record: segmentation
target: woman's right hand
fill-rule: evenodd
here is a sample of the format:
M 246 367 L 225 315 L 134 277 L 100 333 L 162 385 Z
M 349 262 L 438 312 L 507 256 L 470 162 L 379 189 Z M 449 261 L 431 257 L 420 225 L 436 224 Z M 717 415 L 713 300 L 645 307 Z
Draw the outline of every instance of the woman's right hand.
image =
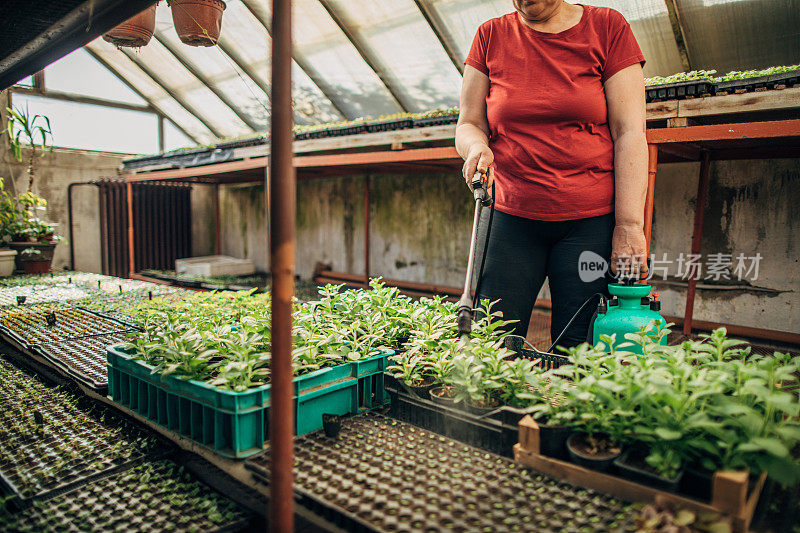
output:
M 470 148 L 466 159 L 463 166 L 463 176 L 468 186 L 472 189 L 471 183 L 476 171 L 487 172 L 487 181 L 486 185 L 487 189 L 491 187 L 494 177 L 492 166 L 494 161 L 494 157 L 492 152 L 488 145 L 481 143 L 475 143 Z

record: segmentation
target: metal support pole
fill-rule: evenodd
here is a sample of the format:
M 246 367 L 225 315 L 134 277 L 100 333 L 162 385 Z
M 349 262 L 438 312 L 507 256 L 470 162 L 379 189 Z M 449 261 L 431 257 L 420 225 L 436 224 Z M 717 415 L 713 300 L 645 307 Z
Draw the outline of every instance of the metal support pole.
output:
M 364 185 L 364 257 L 364 280 L 365 286 L 369 286 L 370 272 L 370 176 L 366 174 Z
M 644 216 L 644 232 L 646 240 L 646 256 L 649 257 L 651 250 L 651 241 L 653 218 L 654 196 L 655 177 L 657 170 L 658 146 L 653 144 L 648 144 L 648 183 Z
M 220 188 L 219 184 L 214 184 L 214 193 L 213 202 L 215 226 L 215 255 L 219 255 L 221 251 L 220 218 Z
M 129 261 L 129 276 L 135 273 L 134 221 L 133 210 L 133 191 L 131 182 L 127 182 L 126 186 L 127 206 L 128 245 Z
M 291 353 L 292 347 L 291 324 L 292 300 L 294 289 L 296 179 L 293 163 L 293 118 L 291 84 L 292 47 L 291 40 L 291 0 L 273 0 L 272 93 L 270 180 L 271 211 L 270 216 L 270 259 L 272 274 L 272 336 L 270 438 L 271 460 L 269 525 L 272 532 L 293 532 L 293 446 L 294 420 L 292 396 L 292 370 Z
M 710 171 L 710 157 L 708 152 L 703 152 L 699 176 L 695 212 L 691 249 L 691 254 L 699 254 L 701 247 L 705 207 Z M 683 329 L 683 334 L 687 335 L 691 334 L 694 303 L 696 290 L 696 275 L 690 275 L 688 282 Z

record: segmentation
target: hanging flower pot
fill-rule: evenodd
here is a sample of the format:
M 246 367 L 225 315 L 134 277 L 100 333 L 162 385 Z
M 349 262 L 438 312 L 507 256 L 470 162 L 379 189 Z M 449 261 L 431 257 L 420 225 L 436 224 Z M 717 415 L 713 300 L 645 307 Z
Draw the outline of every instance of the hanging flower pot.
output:
M 153 5 L 103 35 L 104 40 L 120 47 L 141 47 L 147 45 L 154 34 L 156 15 L 156 5 Z
M 226 5 L 222 0 L 168 0 L 171 9 L 175 29 L 181 41 L 185 44 L 192 46 L 212 46 L 216 44 L 220 36 L 222 15 Z

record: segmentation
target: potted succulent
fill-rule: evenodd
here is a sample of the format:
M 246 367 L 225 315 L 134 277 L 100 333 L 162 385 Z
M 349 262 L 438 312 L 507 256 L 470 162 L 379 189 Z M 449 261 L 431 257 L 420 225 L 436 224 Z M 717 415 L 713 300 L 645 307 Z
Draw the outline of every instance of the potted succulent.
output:
M 119 47 L 130 47 L 139 48 L 147 45 L 155 32 L 156 11 L 157 3 L 156 3 L 103 35 L 104 40 Z
M 192 46 L 213 46 L 217 43 L 221 30 L 221 23 L 223 12 L 227 6 L 223 0 L 167 0 L 171 8 L 174 27 L 181 41 L 185 44 Z

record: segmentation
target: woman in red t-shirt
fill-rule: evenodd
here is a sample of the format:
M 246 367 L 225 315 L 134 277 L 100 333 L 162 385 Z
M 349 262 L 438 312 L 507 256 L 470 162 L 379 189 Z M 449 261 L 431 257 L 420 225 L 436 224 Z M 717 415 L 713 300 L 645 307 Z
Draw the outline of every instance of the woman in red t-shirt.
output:
M 495 186 L 495 212 L 479 297 L 496 300 L 506 319 L 519 320 L 514 332 L 525 337 L 535 299 L 545 279 L 549 279 L 552 302 L 551 336 L 555 337 L 587 298 L 607 291 L 607 279 L 579 272 L 579 263 L 598 255 L 610 263 L 615 273 L 620 265 L 646 272 L 643 219 L 647 180 L 647 157 L 643 72 L 644 58 L 630 28 L 622 15 L 612 9 L 571 4 L 561 0 L 513 0 L 515 11 L 480 25 L 467 58 L 461 97 L 461 111 L 456 132 L 456 148 L 465 161 L 462 173 L 469 184 L 476 170 L 487 171 Z M 592 309 L 587 307 L 558 344 L 572 347 L 586 340 Z

